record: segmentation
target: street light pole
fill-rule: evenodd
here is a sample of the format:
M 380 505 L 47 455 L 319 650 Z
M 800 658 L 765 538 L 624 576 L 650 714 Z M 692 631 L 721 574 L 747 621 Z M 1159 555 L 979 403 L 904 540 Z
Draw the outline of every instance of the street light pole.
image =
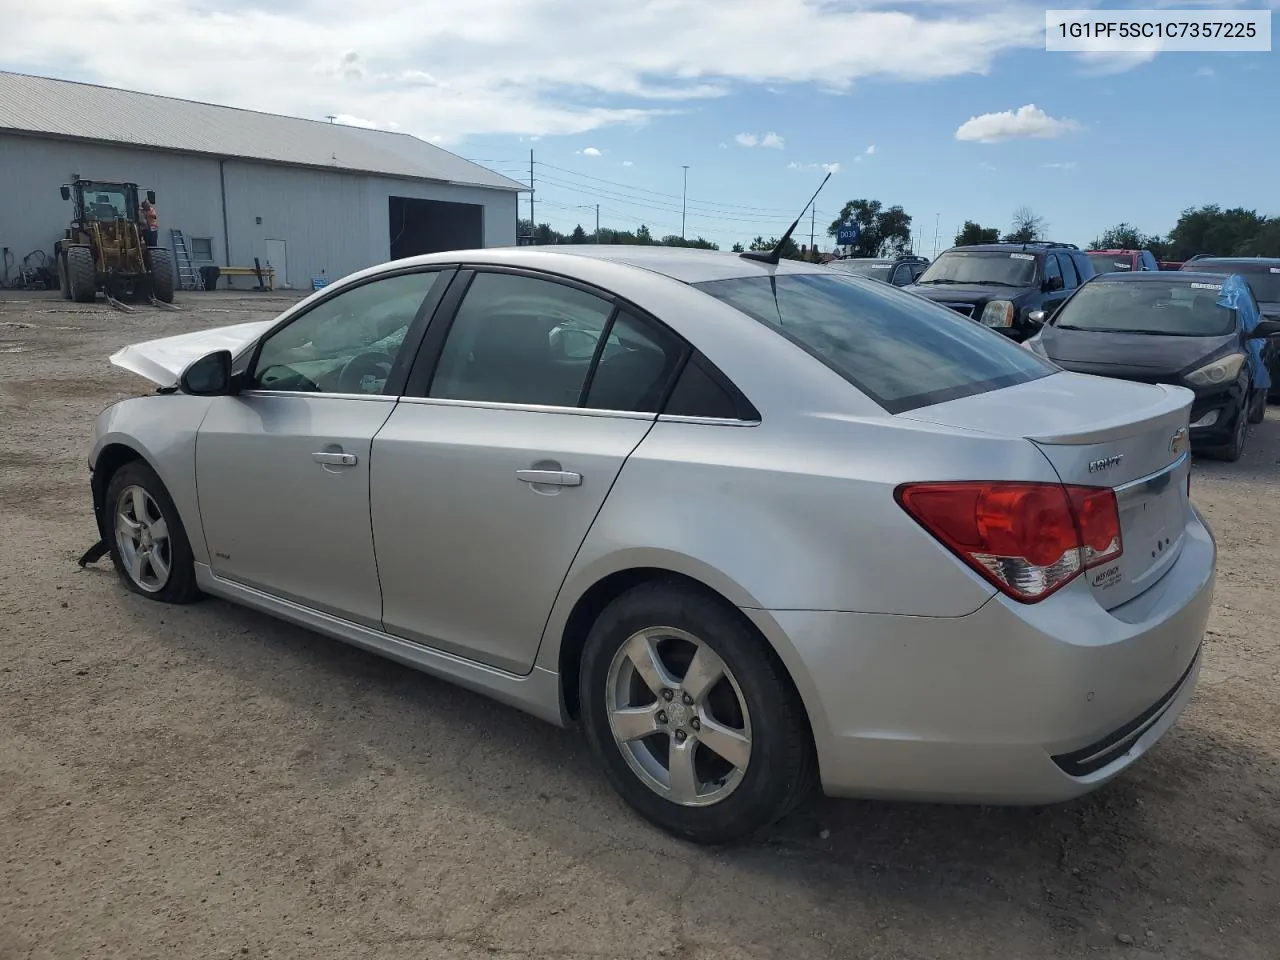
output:
M 690 165 L 682 165 L 683 175 L 682 206 L 682 219 L 681 238 L 686 240 L 686 221 L 687 199 L 687 172 Z
M 936 259 L 938 251 L 938 242 L 940 218 L 940 213 L 935 213 L 935 237 L 933 247 L 933 258 Z

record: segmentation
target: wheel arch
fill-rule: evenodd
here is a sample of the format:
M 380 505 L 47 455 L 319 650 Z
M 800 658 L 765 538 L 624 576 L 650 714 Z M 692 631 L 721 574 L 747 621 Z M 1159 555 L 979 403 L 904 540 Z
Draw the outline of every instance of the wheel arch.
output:
M 555 640 L 553 667 L 559 674 L 562 714 L 568 721 L 577 721 L 580 709 L 579 671 L 586 640 L 591 627 L 611 602 L 629 590 L 646 583 L 665 581 L 690 588 L 713 599 L 751 631 L 763 646 L 777 658 L 783 674 L 801 699 L 811 742 L 818 747 L 814 722 L 824 722 L 816 692 L 805 675 L 798 653 L 781 631 L 767 629 L 773 618 L 749 602 L 735 601 L 731 594 L 748 597 L 735 583 L 727 590 L 718 589 L 696 574 L 675 569 L 675 565 L 657 564 L 621 567 L 599 576 L 581 591 L 563 619 L 550 636 L 544 636 L 544 654 L 549 640 Z M 744 606 L 765 617 L 747 615 Z M 546 666 L 548 657 L 540 657 Z
M 92 462 L 91 485 L 94 512 L 99 532 L 104 538 L 110 533 L 106 526 L 105 505 L 104 501 L 107 488 L 112 477 L 126 464 L 137 461 L 147 463 L 154 471 L 155 465 L 151 463 L 143 453 L 128 443 L 117 440 L 103 445 Z

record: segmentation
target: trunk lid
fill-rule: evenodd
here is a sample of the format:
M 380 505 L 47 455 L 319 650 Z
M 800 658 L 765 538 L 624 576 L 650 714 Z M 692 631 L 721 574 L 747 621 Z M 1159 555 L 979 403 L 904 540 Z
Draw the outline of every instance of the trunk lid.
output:
M 274 319 L 214 328 L 147 341 L 126 346 L 109 357 L 112 364 L 140 375 L 163 387 L 170 387 L 177 383 L 183 371 L 191 362 L 217 350 L 227 349 L 235 356 L 241 349 L 252 343 L 267 329 L 275 323 Z
M 1113 488 L 1117 494 L 1124 553 L 1116 560 L 1091 569 L 1084 574 L 1099 603 L 1108 610 L 1133 598 L 1155 583 L 1179 556 L 1190 508 L 1187 486 L 1190 464 L 1188 425 L 1193 393 L 1185 388 L 1161 384 L 1144 384 L 1064 372 L 1024 384 L 915 410 L 898 416 L 990 434 L 1025 438 L 1043 453 L 1064 483 Z

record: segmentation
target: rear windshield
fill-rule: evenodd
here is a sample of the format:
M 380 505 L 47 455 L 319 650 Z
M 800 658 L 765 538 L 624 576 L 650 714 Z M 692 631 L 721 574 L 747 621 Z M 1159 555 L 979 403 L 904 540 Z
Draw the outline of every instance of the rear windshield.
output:
M 1234 262 L 1215 263 L 1201 260 L 1187 263 L 1183 269 L 1189 271 L 1222 274 L 1236 273 L 1244 276 L 1258 301 L 1271 302 L 1280 302 L 1280 263 L 1264 263 Z
M 1227 335 L 1235 329 L 1235 311 L 1217 304 L 1222 295 L 1221 285 L 1215 283 L 1180 281 L 1161 282 L 1157 281 L 1119 282 L 1102 279 L 1087 283 L 1062 307 L 1051 322 L 1057 328 L 1109 332 L 1202 337 Z
M 917 281 L 920 285 L 939 284 L 974 284 L 1019 287 L 1031 286 L 1036 279 L 1036 258 L 1033 254 L 1020 251 L 953 251 L 944 252 L 930 265 Z
M 841 271 L 858 275 L 867 276 L 882 280 L 886 279 L 892 264 L 888 262 L 865 260 L 842 260 L 830 262 L 827 266 Z
M 1119 272 L 1132 271 L 1134 268 L 1132 256 L 1125 254 L 1108 254 L 1091 252 L 1087 254 L 1097 274 L 1112 272 Z
M 894 287 L 856 277 L 827 274 L 799 274 L 702 282 L 694 287 L 762 322 L 830 367 L 891 414 L 1027 382 L 1058 372 L 1054 367 L 1006 338 L 951 310 Z

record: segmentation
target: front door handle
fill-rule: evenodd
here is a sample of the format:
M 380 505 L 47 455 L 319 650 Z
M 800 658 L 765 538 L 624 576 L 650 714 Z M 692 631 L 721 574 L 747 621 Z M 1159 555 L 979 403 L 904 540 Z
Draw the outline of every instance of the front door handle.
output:
M 318 463 L 343 466 L 353 466 L 359 461 L 355 454 L 322 451 L 312 453 L 312 459 Z
M 516 477 L 523 482 L 534 484 L 565 486 L 579 486 L 582 482 L 582 475 L 576 472 L 548 470 L 526 469 L 516 470 Z

